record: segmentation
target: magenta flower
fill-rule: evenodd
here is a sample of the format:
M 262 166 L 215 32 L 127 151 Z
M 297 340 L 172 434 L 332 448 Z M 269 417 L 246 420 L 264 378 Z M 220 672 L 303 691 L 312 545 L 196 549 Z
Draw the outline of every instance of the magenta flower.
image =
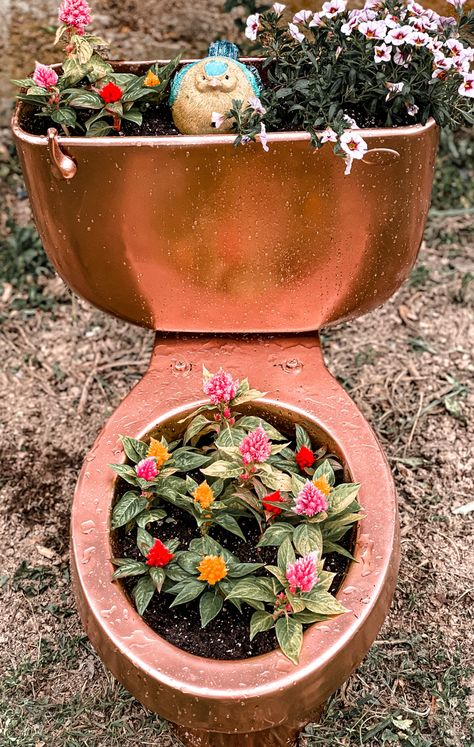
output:
M 157 462 L 155 457 L 147 457 L 139 462 L 135 467 L 136 474 L 140 478 L 148 481 L 152 481 L 158 474 Z
M 56 72 L 50 67 L 37 62 L 36 62 L 35 66 L 35 70 L 32 77 L 36 85 L 37 86 L 48 90 L 58 82 L 58 76 Z
M 234 398 L 240 383 L 238 380 L 234 380 L 230 373 L 225 372 L 221 367 L 218 372 L 212 375 L 210 379 L 203 386 L 204 393 L 210 398 L 212 404 L 216 405 L 229 402 Z
M 84 32 L 85 28 L 90 24 L 92 20 L 90 7 L 87 0 L 63 0 L 62 4 L 60 5 L 58 17 L 60 22 L 73 29 L 81 36 Z
M 266 461 L 270 455 L 271 451 L 271 443 L 263 427 L 259 426 L 256 430 L 248 434 L 241 442 L 239 448 L 244 464 L 258 463 L 262 463 Z
M 327 510 L 328 504 L 326 497 L 323 492 L 319 489 L 308 479 L 298 494 L 293 511 L 297 514 L 311 517 L 323 511 Z
M 293 595 L 299 589 L 300 592 L 310 592 L 318 582 L 317 571 L 317 553 L 313 552 L 297 560 L 293 563 L 288 564 L 286 572 L 286 577 L 290 585 L 289 590 Z

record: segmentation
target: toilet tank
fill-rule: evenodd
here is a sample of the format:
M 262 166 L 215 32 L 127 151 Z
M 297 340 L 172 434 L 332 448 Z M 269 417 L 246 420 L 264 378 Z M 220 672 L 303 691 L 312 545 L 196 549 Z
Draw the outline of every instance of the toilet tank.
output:
M 359 130 L 370 148 L 365 162 L 355 161 L 350 175 L 344 176 L 344 162 L 333 155 L 331 143 L 315 152 L 304 132 L 270 133 L 268 154 L 257 142 L 234 148 L 232 135 L 84 138 L 58 137 L 60 149 L 74 160 L 78 169 L 71 180 L 60 179 L 53 167 L 47 137 L 27 134 L 20 126 L 22 104 L 13 118 L 13 130 L 37 226 L 46 251 L 59 274 L 75 292 L 103 310 L 133 323 L 163 331 L 208 332 L 293 332 L 314 330 L 339 320 L 353 318 L 378 306 L 394 293 L 410 272 L 417 256 L 429 206 L 438 133 L 435 123 L 390 129 Z M 116 66 L 118 70 L 140 72 L 150 63 L 129 63 Z

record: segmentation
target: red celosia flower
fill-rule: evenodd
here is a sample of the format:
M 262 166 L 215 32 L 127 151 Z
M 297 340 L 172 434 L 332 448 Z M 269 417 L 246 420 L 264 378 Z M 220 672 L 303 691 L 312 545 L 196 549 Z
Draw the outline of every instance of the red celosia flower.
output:
M 109 82 L 99 90 L 99 94 L 105 103 L 114 103 L 120 100 L 123 94 L 122 89 L 113 82 Z
M 155 567 L 164 567 L 175 557 L 159 539 L 155 539 L 155 542 L 149 551 L 146 557 L 146 561 L 147 565 Z
M 315 460 L 314 454 L 310 449 L 303 445 L 296 454 L 295 458 L 297 463 L 301 470 L 303 470 L 308 467 L 310 467 L 314 464 Z
M 265 510 L 276 515 L 282 514 L 282 509 L 267 502 L 267 501 L 271 501 L 272 503 L 285 502 L 279 490 L 277 491 L 266 496 L 266 500 L 263 500 L 263 506 Z

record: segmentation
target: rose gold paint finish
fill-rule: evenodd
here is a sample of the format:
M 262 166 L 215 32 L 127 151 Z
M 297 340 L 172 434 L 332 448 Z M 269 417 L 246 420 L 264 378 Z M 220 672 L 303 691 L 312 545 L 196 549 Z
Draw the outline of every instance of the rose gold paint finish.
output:
M 150 370 L 111 417 L 85 461 L 77 487 L 72 514 L 72 565 L 74 586 L 81 617 L 93 645 L 112 672 L 147 708 L 181 725 L 180 736 L 193 747 L 275 747 L 292 744 L 296 732 L 316 714 L 329 695 L 340 686 L 365 655 L 386 616 L 396 582 L 399 548 L 396 498 L 390 471 L 380 446 L 361 413 L 324 365 L 317 334 L 246 338 L 218 336 L 157 336 Z M 355 555 L 359 562 L 351 564 L 338 596 L 351 611 L 327 623 L 314 625 L 307 631 L 300 663 L 296 667 L 277 651 L 251 659 L 235 661 L 206 660 L 177 649 L 152 631 L 134 610 L 119 583 L 112 584 L 110 512 L 114 494 L 114 475 L 107 465 L 123 458 L 118 434 L 141 437 L 157 427 L 170 434 L 176 431 L 176 419 L 197 404 L 196 393 L 200 391 L 202 365 L 213 371 L 221 365 L 240 378 L 251 373 L 253 385 L 269 393 L 258 407 L 270 416 L 304 422 L 315 438 L 326 441 L 343 459 L 349 476 L 362 483 L 360 499 L 367 513 L 360 526 Z
M 59 137 L 53 141 L 53 157 L 48 149 L 48 138 L 29 135 L 18 126 L 19 109 L 13 119 L 13 131 L 28 187 L 35 219 L 45 248 L 59 273 L 77 293 L 104 310 L 135 323 L 163 331 L 214 332 L 294 332 L 318 329 L 329 323 L 363 314 L 384 302 L 406 278 L 416 258 L 428 210 L 438 133 L 433 120 L 425 126 L 360 131 L 370 146 L 364 163 L 355 162 L 350 176 L 344 176 L 344 162 L 333 155 L 330 143 L 315 153 L 305 132 L 269 134 L 270 153 L 264 153 L 259 143 L 233 149 L 233 135 L 132 137 L 112 138 Z M 66 164 L 62 180 L 56 178 L 59 157 Z M 145 63 L 131 63 L 118 69 L 146 69 Z

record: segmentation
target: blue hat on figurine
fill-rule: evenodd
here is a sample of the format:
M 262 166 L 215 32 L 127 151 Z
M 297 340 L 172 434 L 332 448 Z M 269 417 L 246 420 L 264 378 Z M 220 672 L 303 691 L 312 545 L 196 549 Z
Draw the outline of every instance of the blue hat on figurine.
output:
M 260 77 L 255 67 L 249 67 L 238 61 L 238 47 L 229 41 L 217 41 L 210 45 L 207 58 L 184 66 L 175 76 L 172 83 L 169 102 L 176 127 L 182 134 L 209 134 L 215 131 L 212 121 L 213 112 L 224 114 L 231 109 L 233 100 L 241 100 L 247 103 L 250 98 L 259 96 L 261 89 Z M 232 120 L 226 120 L 222 126 L 220 131 L 230 131 L 232 124 Z

